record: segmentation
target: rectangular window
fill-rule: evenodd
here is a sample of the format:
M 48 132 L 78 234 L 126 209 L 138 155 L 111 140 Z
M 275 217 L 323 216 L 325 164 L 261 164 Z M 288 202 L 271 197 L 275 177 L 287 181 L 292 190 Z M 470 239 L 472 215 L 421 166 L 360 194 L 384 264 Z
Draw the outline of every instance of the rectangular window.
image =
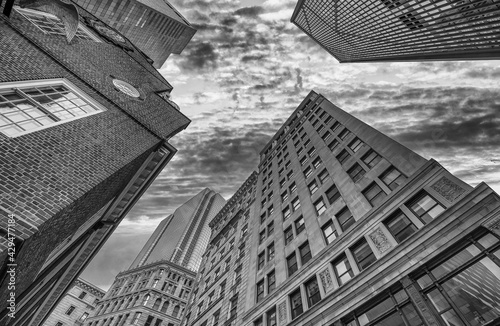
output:
M 302 153 L 304 149 L 303 147 L 302 147 L 298 149 L 297 152 L 297 156 L 300 156 Z
M 266 237 L 266 233 L 265 230 L 262 230 L 259 235 L 259 244 L 262 244 L 264 241 Z
M 78 297 L 80 299 L 84 299 L 87 294 L 85 291 L 82 291 Z
M 299 248 L 301 259 L 302 266 L 303 265 L 305 265 L 312 257 L 310 249 L 308 242 L 307 242 L 300 247 Z
M 321 300 L 321 296 L 316 276 L 315 276 L 305 284 L 306 291 L 307 295 L 308 306 L 311 307 L 315 304 Z
M 287 257 L 287 263 L 288 275 L 289 277 L 293 275 L 298 269 L 297 261 L 295 253 L 294 253 Z
M 355 152 L 359 151 L 362 147 L 363 146 L 363 142 L 358 138 L 357 137 L 348 145 L 350 149 L 354 152 Z
M 385 198 L 387 196 L 377 183 L 374 182 L 366 188 L 363 192 L 363 194 L 367 199 L 370 203 L 374 207 L 381 203 Z
M 334 131 L 335 131 L 342 125 L 337 121 L 336 120 L 332 126 L 331 125 L 331 130 Z
M 326 211 L 326 207 L 322 197 L 320 197 L 314 204 L 318 217 L 319 216 L 324 212 Z
M 278 172 L 278 176 L 281 177 L 284 172 L 284 168 L 281 168 Z
M 261 202 L 261 208 L 264 208 L 267 202 L 267 200 L 265 197 Z
M 66 314 L 67 315 L 71 315 L 75 309 L 75 306 L 72 306 L 72 305 L 67 309 Z
M 318 178 L 321 184 L 324 184 L 329 176 L 327 169 L 326 168 L 324 169 L 318 174 Z
M 260 216 L 260 221 L 262 225 L 265 221 L 266 219 L 266 214 L 265 212 Z
M 290 226 L 284 231 L 285 235 L 285 245 L 289 244 L 293 239 L 293 233 L 292 226 Z
M 35 81 L 12 83 L 7 86 L 0 83 L 0 132 L 9 137 L 15 137 L 95 114 L 105 111 L 106 110 L 91 98 L 69 82 L 64 79 L 56 79 L 58 80 Z
M 336 214 L 337 219 L 343 232 L 347 230 L 356 222 L 347 206 L 346 206 Z
M 287 175 L 288 180 L 291 180 L 294 175 L 294 171 L 292 169 Z
M 406 204 L 405 204 L 415 215 L 421 219 L 424 224 L 426 224 L 430 222 L 446 209 L 436 201 L 425 192 L 421 192 Z
M 318 189 L 318 186 L 316 180 L 313 180 L 310 184 L 309 182 L 308 188 L 311 194 L 311 195 L 315 193 Z
M 267 251 L 268 255 L 267 258 L 268 262 L 274 259 L 275 254 L 274 247 L 274 243 L 272 243 L 267 247 Z
M 315 128 L 317 126 L 320 121 L 319 120 L 315 120 L 313 124 L 311 125 Z M 310 117 L 313 118 L 313 116 Z
M 333 140 L 328 146 L 328 148 L 332 151 L 336 149 L 339 144 L 340 143 L 336 140 Z
M 311 167 L 307 167 L 304 171 L 303 174 L 304 172 L 304 177 L 307 179 L 312 173 L 313 171 Z
M 357 163 L 355 163 L 348 171 L 348 173 L 350 177 L 355 183 L 363 178 L 366 173 L 366 171 Z
M 310 144 L 310 139 L 307 139 L 304 144 L 305 148 L 306 147 Z
M 326 194 L 328 201 L 330 205 L 332 204 L 336 201 L 341 198 L 341 196 L 336 186 L 334 185 L 327 190 L 325 194 Z
M 346 139 L 347 137 L 350 133 L 348 129 L 346 128 L 342 130 L 339 134 L 339 138 L 342 140 Z
M 267 275 L 268 285 L 268 294 L 273 292 L 274 291 L 276 287 L 275 272 L 274 270 Z
M 333 242 L 337 237 L 337 232 L 332 221 L 330 220 L 324 225 L 322 227 L 323 234 L 325 238 L 327 245 Z
M 257 303 L 261 301 L 264 297 L 264 280 L 263 280 L 258 283 L 257 284 L 257 295 L 256 299 Z
M 370 149 L 363 157 L 362 159 L 365 164 L 370 168 L 372 168 L 376 165 L 381 161 L 381 156 L 380 156 L 374 151 Z
M 284 178 L 280 180 L 279 184 L 280 188 L 284 186 L 286 182 L 286 179 Z
M 328 114 L 324 122 L 326 124 L 328 124 L 331 120 L 332 122 L 332 117 L 329 115 Z
M 395 168 L 392 166 L 384 172 L 380 177 L 381 180 L 392 190 L 393 190 L 400 186 L 406 179 L 406 177 L 402 174 Z
M 287 161 L 285 164 L 285 168 L 288 169 L 290 167 L 291 163 L 291 161 Z
M 273 191 L 271 191 L 268 195 L 267 200 L 268 198 L 268 200 L 270 203 L 273 197 Z
M 291 194 L 292 193 L 295 191 L 296 191 L 297 187 L 294 181 L 290 186 L 289 189 Z
M 295 224 L 296 233 L 297 235 L 301 233 L 305 228 L 305 225 L 304 218 L 301 216 L 299 219 L 295 220 L 294 224 Z
M 323 134 L 322 138 L 325 143 L 328 139 L 330 139 L 331 135 L 332 134 L 328 131 L 327 131 Z
M 266 320 L 267 320 L 266 326 L 277 326 L 276 313 L 276 308 L 272 308 L 272 309 L 266 312 L 266 316 L 267 316 Z
M 282 203 L 283 202 L 285 202 L 288 198 L 288 194 L 286 190 L 285 192 L 281 194 Z
M 399 244 L 417 231 L 416 227 L 411 221 L 402 211 L 398 210 L 387 219 L 383 222 L 394 237 Z
M 376 261 L 376 258 L 368 244 L 366 240 L 364 238 L 361 240 L 351 248 L 351 251 L 357 263 L 360 270 L 361 271 L 362 271 L 372 264 L 372 263 Z
M 263 326 L 263 320 L 262 318 L 258 318 L 258 319 L 254 321 L 253 325 L 256 326 Z
M 300 201 L 298 197 L 297 197 L 293 199 L 291 203 L 292 203 L 292 207 L 294 212 L 298 210 L 301 206 Z
M 289 206 L 286 206 L 283 210 L 282 212 L 283 216 L 283 220 L 287 220 L 290 217 L 291 213 Z
M 273 205 L 271 205 L 268 209 L 268 216 L 271 216 L 273 214 L 274 210 Z
M 313 145 L 310 150 L 308 152 L 309 157 L 313 156 L 316 151 L 315 147 Z
M 296 318 L 303 313 L 302 299 L 301 298 L 300 288 L 293 292 L 290 296 L 291 307 L 292 315 L 292 320 Z
M 301 167 L 302 166 L 304 166 L 306 162 L 307 162 L 309 158 L 307 156 L 303 156 L 300 160 Z
M 265 263 L 265 252 L 262 252 L 262 253 L 258 255 L 258 270 L 261 270 L 263 267 Z
M 319 125 L 317 129 L 316 129 L 318 134 L 322 132 L 323 129 L 324 131 L 324 126 L 323 125 Z
M 312 162 L 314 163 L 312 163 L 315 169 L 317 169 L 322 163 L 321 159 L 318 157 Z
M 267 227 L 267 233 L 268 237 L 273 234 L 274 230 L 274 222 L 270 222 Z
M 353 271 L 347 258 L 344 254 L 338 258 L 332 263 L 335 275 L 338 282 L 339 286 L 341 286 L 351 279 L 354 275 Z
M 341 165 L 344 165 L 348 159 L 349 159 L 351 155 L 344 149 L 337 155 L 337 159 Z
M 230 300 L 229 319 L 233 319 L 236 318 L 237 314 L 237 301 L 238 297 L 237 296 L 230 299 Z

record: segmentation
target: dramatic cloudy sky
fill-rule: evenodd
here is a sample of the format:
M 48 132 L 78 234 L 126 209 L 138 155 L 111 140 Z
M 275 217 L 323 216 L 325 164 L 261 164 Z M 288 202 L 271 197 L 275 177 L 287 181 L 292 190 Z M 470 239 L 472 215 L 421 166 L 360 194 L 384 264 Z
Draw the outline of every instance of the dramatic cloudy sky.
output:
M 297 0 L 173 0 L 173 5 L 199 30 L 181 55 L 171 55 L 161 72 L 174 86 L 173 98 L 193 123 L 170 141 L 179 152 L 122 223 L 82 276 L 107 290 L 118 271 L 126 270 L 161 219 L 173 212 L 175 208 L 206 187 L 214 189 L 228 199 L 259 163 L 257 154 L 312 88 L 347 111 L 427 158 L 434 158 L 456 175 L 474 186 L 483 180 L 500 193 L 500 100 L 499 95 L 500 61 L 357 64 L 340 64 L 289 22 Z

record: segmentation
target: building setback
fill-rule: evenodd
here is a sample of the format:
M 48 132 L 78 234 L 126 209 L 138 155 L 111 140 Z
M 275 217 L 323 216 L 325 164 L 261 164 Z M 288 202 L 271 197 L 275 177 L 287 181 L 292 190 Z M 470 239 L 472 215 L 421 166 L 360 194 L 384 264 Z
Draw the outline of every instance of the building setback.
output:
M 395 0 L 339 1 L 299 0 L 292 16 L 291 21 L 333 56 L 341 62 L 453 60 L 500 59 L 500 37 L 497 32 L 500 21 L 500 2 L 496 0 L 437 0 L 429 1 Z
M 105 291 L 90 283 L 80 278 L 78 278 L 68 292 L 64 296 L 54 309 L 50 316 L 46 320 L 42 325 L 45 326 L 83 325 L 87 318 L 94 313 L 98 301 L 104 297 Z
M 0 163 L 0 234 L 0 283 L 0 325 L 40 325 L 126 214 L 177 151 L 166 140 L 186 128 L 190 121 L 166 97 L 173 88 L 158 72 L 141 52 L 117 32 L 80 8 L 78 16 L 64 15 L 76 32 L 76 36 L 68 43 L 71 34 L 59 18 L 44 11 L 45 7 L 10 8 L 12 1 L 3 1 L 0 8 L 0 145 L 2 156 Z M 10 318 L 7 300 L 10 296 L 7 256 L 10 264 L 15 262 L 15 319 Z M 16 247 L 15 255 L 8 256 L 8 232 Z M 70 6 L 61 9 L 74 13 Z
M 251 244 L 248 240 L 252 221 L 250 217 L 254 215 L 257 173 L 253 172 L 244 183 L 230 199 L 210 224 L 212 231 L 208 248 L 204 254 L 194 291 L 189 301 L 189 305 L 181 325 L 241 325 L 241 319 L 245 309 L 245 294 L 249 285 L 245 276 L 248 274 L 249 253 L 251 249 Z
M 184 320 L 182 325 L 197 326 L 220 325 L 266 326 L 301 325 L 322 326 L 427 325 L 500 325 L 500 197 L 483 182 L 473 188 L 454 176 L 432 159 L 427 160 L 332 104 L 321 95 L 311 91 L 262 151 L 256 185 L 256 200 L 249 208 L 247 252 L 241 277 L 245 285 L 239 288 L 237 318 L 231 319 L 232 314 L 222 310 L 217 324 L 209 319 L 218 305 L 208 304 L 213 287 L 205 289 L 202 281 L 197 285 L 201 292 L 191 304 L 191 318 Z M 209 261 L 224 263 L 215 245 L 206 254 L 204 273 L 199 276 L 201 280 L 212 280 L 217 265 L 211 265 Z
M 166 0 L 72 0 L 77 4 L 120 32 L 153 60 L 155 68 L 161 68 L 164 63 L 171 53 L 180 54 L 194 35 L 196 31 L 186 19 Z

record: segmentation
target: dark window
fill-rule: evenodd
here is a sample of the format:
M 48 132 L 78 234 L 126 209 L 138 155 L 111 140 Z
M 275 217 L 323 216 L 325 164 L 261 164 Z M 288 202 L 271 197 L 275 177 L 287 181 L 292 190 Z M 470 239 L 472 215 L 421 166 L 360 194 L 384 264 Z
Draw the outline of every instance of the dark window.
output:
M 265 263 L 265 252 L 262 252 L 262 253 L 258 255 L 258 270 L 261 270 L 263 267 Z
M 356 137 L 349 145 L 349 147 L 353 152 L 357 152 L 358 150 L 362 148 L 363 144 L 363 143 L 360 139 Z
M 292 314 L 292 319 L 294 319 L 303 313 L 303 309 L 301 296 L 300 289 L 298 289 L 290 295 L 291 308 Z
M 319 290 L 318 283 L 316 277 L 314 277 L 306 283 L 305 284 L 306 291 L 307 295 L 307 299 L 309 307 L 311 307 L 315 304 L 321 300 L 321 295 Z
M 80 299 L 84 299 L 87 294 L 85 291 L 82 291 L 79 296 L 78 298 Z
M 376 206 L 382 202 L 385 198 L 387 195 L 383 191 L 378 184 L 374 182 L 370 185 L 363 191 L 363 195 L 365 196 L 372 206 Z
M 319 125 L 317 129 L 316 129 L 318 134 L 322 132 L 321 131 L 325 128 L 324 127 L 323 125 Z
M 265 230 L 262 230 L 259 235 L 259 244 L 262 244 L 264 241 L 266 237 L 266 233 Z
M 289 218 L 291 214 L 290 208 L 287 205 L 283 211 L 282 210 L 283 216 L 283 220 L 285 220 Z
M 298 219 L 294 221 L 295 224 L 296 232 L 297 235 L 301 233 L 305 228 L 304 218 L 302 216 Z
M 322 138 L 324 142 L 325 140 L 325 142 L 331 137 L 331 133 L 328 131 L 327 131 L 323 134 Z
M 318 156 L 312 163 L 314 167 L 315 168 L 317 169 L 322 163 L 321 159 Z
M 337 140 L 333 140 L 328 146 L 328 147 L 332 152 L 339 144 L 339 142 Z
M 335 275 L 340 286 L 344 284 L 351 279 L 354 275 L 353 271 L 347 258 L 344 254 L 338 258 L 332 263 L 335 274 Z
M 331 130 L 334 131 L 342 125 L 337 121 L 336 120 L 332 126 L 331 125 Z
M 286 201 L 288 198 L 288 194 L 285 190 L 285 192 L 281 194 L 281 196 L 282 202 Z
M 266 326 L 275 326 L 277 325 L 276 316 L 276 308 L 272 308 L 271 310 L 267 311 L 266 315 L 267 317 L 267 321 Z
M 326 192 L 326 195 L 330 204 L 332 204 L 341 197 L 341 196 L 336 186 L 334 184 L 333 186 L 329 188 Z
M 154 317 L 152 316 L 148 316 L 148 317 L 144 325 L 145 326 L 150 326 L 152 324 Z
M 416 227 L 411 221 L 402 211 L 398 210 L 390 217 L 384 221 L 384 223 L 396 240 L 400 243 L 417 231 Z
M 375 151 L 371 150 L 369 150 L 363 157 L 362 159 L 365 164 L 370 168 L 373 168 L 379 161 L 380 163 L 381 158 Z
M 396 189 L 399 186 L 406 180 L 406 177 L 398 171 L 398 170 L 391 166 L 391 167 L 384 172 L 380 177 L 381 180 L 392 190 Z
M 263 320 L 262 318 L 258 318 L 255 322 L 254 320 L 254 326 L 263 326 Z
M 328 172 L 325 168 L 324 170 L 322 170 L 318 176 L 318 178 L 322 184 L 326 181 L 328 176 L 329 176 Z
M 295 191 L 296 191 L 297 187 L 294 181 L 290 186 L 289 189 L 291 194 L 292 193 Z
M 311 167 L 307 167 L 304 171 L 303 173 L 304 173 L 305 178 L 307 178 L 311 175 L 313 171 Z
M 344 149 L 337 155 L 337 159 L 341 165 L 344 165 L 347 160 L 349 159 L 350 155 L 347 151 L 347 150 Z
M 311 194 L 311 195 L 315 193 L 318 189 L 318 186 L 316 180 L 314 180 L 310 183 L 309 183 L 308 187 Z
M 326 123 L 324 124 L 328 124 L 332 119 L 333 118 L 329 115 L 328 115 L 325 120 L 324 122 Z
M 267 275 L 268 285 L 268 294 L 274 291 L 275 287 L 276 287 L 275 272 L 274 270 Z
M 268 216 L 272 216 L 271 215 L 274 211 L 273 205 L 271 205 L 268 209 Z
M 309 158 L 306 156 L 305 156 L 301 158 L 300 161 L 301 166 L 304 166 L 306 162 L 307 162 Z
M 308 152 L 308 155 L 311 157 L 316 151 L 315 147 L 314 146 L 312 147 L 311 148 Z
M 431 221 L 446 209 L 442 206 L 426 193 L 422 192 L 416 196 L 405 205 L 410 208 L 412 212 L 416 214 L 425 224 Z
M 66 314 L 67 315 L 71 315 L 75 309 L 75 306 L 72 306 L 72 305 L 67 309 Z
M 320 197 L 314 204 L 318 217 L 320 215 L 325 211 L 326 211 L 326 207 L 322 197 Z
M 268 262 L 274 259 L 275 253 L 274 247 L 274 243 L 271 243 L 267 248 L 268 256 L 267 258 Z
M 294 172 L 292 169 L 287 175 L 288 180 L 291 180 L 292 176 L 293 178 Z
M 295 253 L 294 253 L 287 257 L 287 263 L 288 275 L 289 277 L 293 275 L 298 269 L 296 256 Z
M 333 223 L 330 219 L 325 225 L 323 225 L 322 229 L 325 239 L 326 243 L 329 244 L 333 242 L 337 237 L 338 236 Z
M 352 247 L 351 246 L 351 250 L 360 270 L 361 271 L 365 269 L 372 264 L 372 263 L 376 261 L 376 258 L 368 244 L 366 240 L 364 238 L 360 241 Z
M 257 284 L 257 295 L 256 299 L 257 303 L 261 301 L 264 297 L 264 280 L 263 280 L 258 283 Z
M 348 229 L 355 223 L 355 219 L 354 219 L 352 214 L 348 208 L 347 206 L 346 206 L 336 214 L 337 219 L 341 227 L 342 231 L 344 231 L 344 232 Z
M 300 156 L 302 153 L 304 149 L 302 146 L 301 148 L 297 149 L 297 156 Z
M 272 233 L 273 235 L 274 229 L 274 222 L 272 222 L 268 224 L 267 228 L 267 232 L 268 238 Z
M 293 211 L 294 211 L 298 210 L 301 206 L 300 201 L 298 197 L 297 197 L 293 199 L 291 203 L 292 203 Z
M 300 247 L 299 248 L 301 259 L 301 264 L 304 265 L 309 261 L 312 257 L 310 249 L 308 242 L 307 242 Z
M 291 226 L 289 227 L 285 230 L 285 245 L 289 244 L 293 239 L 293 231 Z
M 262 225 L 265 221 L 266 219 L 266 213 L 265 212 L 261 215 L 260 220 L 260 221 Z
M 281 187 L 283 187 L 285 185 L 286 181 L 286 179 L 284 178 L 280 180 L 279 185 Z
M 348 171 L 349 176 L 350 176 L 354 183 L 362 179 L 366 172 L 358 163 L 355 163 Z
M 339 133 L 339 138 L 343 140 L 350 134 L 349 130 L 346 128 L 342 130 L 343 131 Z

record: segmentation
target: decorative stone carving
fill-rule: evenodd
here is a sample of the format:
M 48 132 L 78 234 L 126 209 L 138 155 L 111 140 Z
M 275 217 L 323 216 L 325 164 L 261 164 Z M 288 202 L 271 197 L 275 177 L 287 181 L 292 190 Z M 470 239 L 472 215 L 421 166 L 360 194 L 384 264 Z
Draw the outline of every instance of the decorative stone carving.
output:
M 484 224 L 485 227 L 489 229 L 493 232 L 500 235 L 500 216 L 499 216 L 492 220 L 491 220 Z
M 331 289 L 333 288 L 333 283 L 331 275 L 328 268 L 326 268 L 326 269 L 321 272 L 320 272 L 319 276 L 324 290 L 327 292 Z
M 282 301 L 278 306 L 278 324 L 281 326 L 286 324 L 287 320 L 287 310 L 286 301 Z
M 380 254 L 382 254 L 388 250 L 393 247 L 393 246 L 383 231 L 379 228 L 378 228 L 368 236 L 370 237 Z
M 455 200 L 463 194 L 466 190 L 461 187 L 444 176 L 443 176 L 435 183 L 430 187 L 446 199 L 451 202 L 455 201 Z

